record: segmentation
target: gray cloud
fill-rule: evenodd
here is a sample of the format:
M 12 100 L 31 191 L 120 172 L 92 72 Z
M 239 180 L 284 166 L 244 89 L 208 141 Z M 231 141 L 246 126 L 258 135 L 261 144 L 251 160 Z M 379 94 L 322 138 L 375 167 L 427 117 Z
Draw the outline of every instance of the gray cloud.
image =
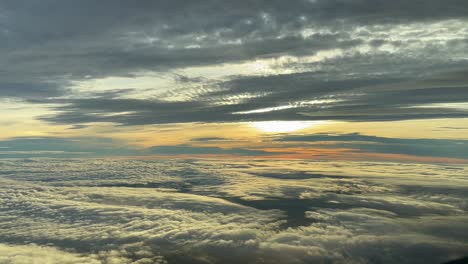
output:
M 351 148 L 360 151 L 382 153 L 404 154 L 409 155 L 436 157 L 445 157 L 467 159 L 466 149 L 468 145 L 468 140 L 444 139 L 415 139 L 389 138 L 363 135 L 355 133 L 350 134 L 334 135 L 325 134 L 305 135 L 293 135 L 285 136 L 275 140 L 283 142 L 303 142 L 311 143 L 310 147 L 317 146 L 328 148 Z M 333 141 L 335 144 L 328 144 Z
M 205 154 L 209 154 L 213 155 L 220 154 L 227 154 L 234 155 L 251 156 L 267 155 L 276 154 L 285 154 L 283 153 L 274 153 L 258 150 L 252 150 L 240 148 L 235 148 L 225 149 L 218 147 L 198 147 L 184 144 L 184 145 L 161 146 L 151 147 L 150 152 L 154 154 L 173 155 L 182 155 Z
M 270 152 L 259 150 L 240 148 L 229 148 L 211 147 L 195 146 L 188 144 L 161 146 L 154 146 L 149 148 L 132 146 L 125 142 L 107 138 L 80 137 L 74 138 L 46 137 L 21 137 L 0 141 L 0 158 L 26 158 L 37 157 L 74 158 L 116 156 L 136 156 L 159 155 L 217 155 L 222 154 L 227 155 L 250 156 L 257 156 L 277 154 L 284 154 L 284 152 Z
M 108 2 L 34 1 L 27 4 L 7 1 L 0 5 L 1 72 L 0 97 L 18 98 L 33 103 L 59 103 L 55 113 L 42 119 L 50 122 L 77 124 L 93 122 L 113 122 L 126 125 L 190 122 L 225 122 L 251 120 L 300 120 L 329 119 L 359 121 L 466 117 L 466 110 L 440 107 L 436 108 L 406 108 L 421 104 L 466 102 L 466 67 L 467 33 L 463 26 L 466 19 L 467 4 L 462 0 L 439 1 L 335 1 L 288 1 L 203 1 L 196 4 L 179 1 Z M 73 82 L 116 76 L 134 76 L 138 72 L 156 72 L 177 77 L 174 90 L 191 97 L 183 102 L 168 102 L 163 98 L 142 100 L 118 98 L 97 93 L 93 99 L 69 88 Z M 260 77 L 239 76 L 236 72 L 229 73 L 230 80 L 211 80 L 202 76 L 185 76 L 177 73 L 181 69 L 206 65 L 214 66 L 266 58 L 277 60 L 271 67 L 280 72 Z M 254 114 L 232 114 L 238 112 L 295 104 L 302 100 L 321 100 L 325 98 L 341 99 L 340 101 L 323 105 L 301 105 L 293 108 Z M 231 104 L 229 96 L 240 96 L 245 93 L 261 95 Z M 212 92 L 201 91 L 197 96 L 189 92 L 194 81 Z M 322 56 L 320 52 L 333 52 L 337 54 L 315 61 L 307 61 L 308 56 Z M 125 115 L 114 115 L 116 110 L 133 112 Z M 285 56 L 293 59 L 280 60 Z M 283 73 L 287 69 L 294 73 Z
M 329 73 L 313 72 L 259 77 L 240 77 L 218 84 L 224 89 L 208 93 L 201 98 L 190 101 L 169 102 L 165 101 L 130 99 L 111 99 L 100 96 L 95 98 L 47 100 L 43 102 L 63 104 L 54 108 L 61 113 L 43 117 L 43 120 L 59 123 L 113 122 L 126 125 L 156 124 L 190 122 L 221 122 L 279 120 L 332 120 L 371 121 L 466 117 L 467 109 L 452 107 L 448 104 L 465 103 L 468 99 L 466 78 L 458 72 L 440 73 L 438 77 L 421 77 L 417 79 L 391 74 L 387 76 L 365 76 L 350 79 L 336 76 L 336 80 L 328 80 Z M 226 104 L 224 97 L 241 95 L 247 93 L 265 95 L 243 100 L 235 104 Z M 283 106 L 289 107 L 257 112 L 254 111 Z
M 96 138 L 88 137 L 70 138 L 48 137 L 23 137 L 21 138 L 16 138 L 0 141 L 0 158 L 19 158 L 42 157 L 54 157 L 69 158 L 73 157 L 77 158 L 82 157 L 115 156 L 122 156 L 141 155 L 148 154 L 140 148 L 130 146 L 124 142 L 122 142 L 108 138 Z

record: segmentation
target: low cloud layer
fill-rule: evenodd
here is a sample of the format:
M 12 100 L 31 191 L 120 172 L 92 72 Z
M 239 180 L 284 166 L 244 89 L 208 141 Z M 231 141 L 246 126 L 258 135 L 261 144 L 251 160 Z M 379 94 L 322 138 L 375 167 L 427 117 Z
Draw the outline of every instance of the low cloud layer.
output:
M 83 137 L 71 138 L 49 137 L 21 137 L 7 140 L 0 141 L 0 158 L 26 158 L 41 157 L 58 158 L 109 157 L 124 156 L 177 155 L 224 155 L 247 156 L 263 156 L 283 154 L 285 152 L 273 152 L 244 148 L 230 148 L 212 147 L 196 146 L 188 144 L 154 146 L 149 148 L 138 146 L 133 146 L 124 141 L 114 140 L 110 138 L 101 138 Z
M 171 157 L 184 156 L 201 157 L 205 156 L 246 157 L 282 157 L 299 153 L 314 153 L 314 151 L 332 151 L 328 154 L 323 152 L 322 159 L 336 159 L 347 160 L 345 156 L 336 157 L 332 156 L 340 153 L 344 155 L 353 153 L 356 159 L 364 160 L 369 159 L 369 155 L 376 154 L 388 154 L 403 155 L 407 158 L 429 158 L 428 162 L 444 159 L 462 163 L 468 160 L 468 156 L 466 152 L 468 141 L 453 139 L 420 139 L 390 138 L 362 135 L 358 133 L 342 134 L 319 134 L 305 135 L 287 135 L 265 136 L 262 144 L 255 147 L 242 147 L 223 146 L 223 144 L 235 143 L 236 140 L 218 137 L 194 138 L 190 143 L 170 145 L 159 145 L 150 147 L 134 146 L 124 141 L 107 138 L 78 137 L 74 138 L 46 137 L 23 137 L 0 141 L 0 158 L 32 158 L 36 157 L 63 158 L 76 158 L 146 156 L 162 156 Z M 382 157 L 382 159 L 392 159 L 392 157 Z M 221 147 L 211 145 L 218 143 Z
M 276 140 L 280 142 L 290 142 L 307 143 L 309 147 L 342 148 L 349 148 L 364 152 L 379 153 L 401 154 L 418 156 L 439 157 L 446 157 L 453 158 L 468 159 L 466 151 L 468 147 L 468 140 L 440 139 L 412 139 L 390 138 L 363 135 L 355 133 L 350 134 L 332 135 L 326 134 L 304 135 L 293 135 L 285 136 Z
M 50 263 L 308 263 L 440 263 L 467 255 L 467 225 L 468 216 L 466 166 L 457 166 L 365 162 L 241 161 L 236 162 L 181 160 L 150 161 L 126 160 L 4 160 L 0 161 L 2 182 L 0 220 L 1 263 L 20 263 L 36 258 L 48 259 Z M 347 173 L 343 173 L 342 167 L 348 168 Z

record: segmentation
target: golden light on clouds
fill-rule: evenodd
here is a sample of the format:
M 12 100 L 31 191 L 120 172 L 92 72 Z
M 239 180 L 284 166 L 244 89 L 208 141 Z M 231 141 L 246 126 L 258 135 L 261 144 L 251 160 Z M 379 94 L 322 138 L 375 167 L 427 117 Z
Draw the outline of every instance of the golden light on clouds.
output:
M 313 127 L 327 122 L 323 121 L 262 121 L 260 122 L 251 122 L 250 126 L 262 132 L 269 133 L 285 133 L 298 131 Z

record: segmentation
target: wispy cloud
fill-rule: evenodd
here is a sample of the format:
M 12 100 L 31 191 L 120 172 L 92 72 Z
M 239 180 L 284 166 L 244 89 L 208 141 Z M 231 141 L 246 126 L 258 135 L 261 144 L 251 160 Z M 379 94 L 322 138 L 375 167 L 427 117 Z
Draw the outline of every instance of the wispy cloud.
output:
M 468 34 L 465 27 L 467 5 L 462 1 L 452 0 L 444 3 L 438 1 L 412 2 L 400 1 L 396 4 L 381 3 L 377 6 L 373 1 L 301 1 L 290 3 L 257 1 L 254 5 L 246 2 L 232 3 L 224 1 L 214 3 L 203 1 L 196 5 L 184 2 L 156 3 L 145 1 L 135 5 L 120 1 L 97 3 L 86 1 L 77 5 L 68 1 L 63 3 L 45 2 L 24 5 L 8 2 L 1 5 L 1 22 L 4 26 L 1 49 L 3 68 L 0 98 L 14 98 L 36 104 L 58 104 L 50 115 L 40 118 L 47 122 L 77 125 L 96 122 L 110 122 L 127 125 L 197 122 L 224 122 L 278 120 L 337 120 L 360 121 L 467 117 L 466 109 L 444 106 L 467 102 L 466 55 Z M 137 79 L 156 75 L 160 81 L 144 88 L 132 87 L 131 91 L 112 86 L 101 88 L 107 91 L 120 91 L 121 97 L 99 94 L 100 87 L 89 88 L 97 94 L 92 98 L 79 87 L 93 86 L 92 81 L 119 77 Z M 176 90 L 178 100 L 166 101 L 163 95 L 168 95 Z M 50 5 L 58 12 L 50 12 Z M 328 102 L 322 104 L 300 102 Z

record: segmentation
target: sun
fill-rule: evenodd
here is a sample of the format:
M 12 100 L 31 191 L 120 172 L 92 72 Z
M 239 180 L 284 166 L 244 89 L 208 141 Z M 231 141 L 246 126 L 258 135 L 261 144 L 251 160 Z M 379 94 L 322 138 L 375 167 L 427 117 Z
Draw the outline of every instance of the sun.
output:
M 254 122 L 250 123 L 250 126 L 262 132 L 269 133 L 285 133 L 297 131 L 312 127 L 325 122 L 323 121 L 261 121 L 259 122 Z

